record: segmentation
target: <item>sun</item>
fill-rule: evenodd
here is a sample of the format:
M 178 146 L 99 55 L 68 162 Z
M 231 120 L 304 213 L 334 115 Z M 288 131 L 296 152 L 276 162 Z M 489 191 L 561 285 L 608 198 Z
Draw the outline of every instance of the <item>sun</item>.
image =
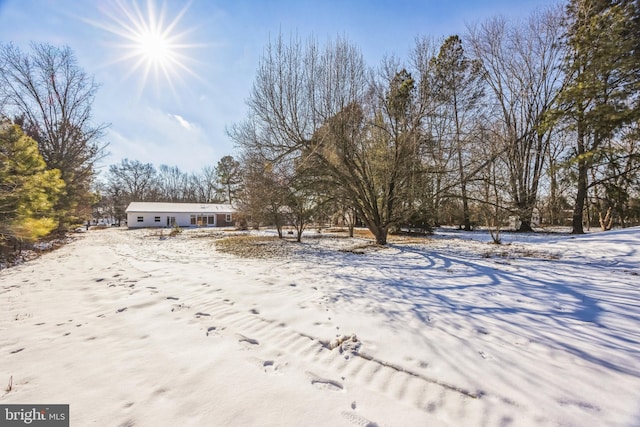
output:
M 98 22 L 88 21 L 93 25 L 107 31 L 118 38 L 112 45 L 117 55 L 109 64 L 123 63 L 129 66 L 124 78 L 138 75 L 141 83 L 140 91 L 153 82 L 158 90 L 168 86 L 171 91 L 175 93 L 175 82 L 183 80 L 187 75 L 198 77 L 189 65 L 195 62 L 189 54 L 190 50 L 201 46 L 188 41 L 189 31 L 179 31 L 180 22 L 189 8 L 189 2 L 178 13 L 172 12 L 172 20 L 168 20 L 167 3 L 158 4 L 155 0 L 147 0 L 143 7 L 135 0 L 116 0 L 104 3 L 103 13 L 107 19 Z
M 145 61 L 151 64 L 158 65 L 170 64 L 172 61 L 174 56 L 173 47 L 169 40 L 163 34 L 156 31 L 145 31 L 139 35 L 139 39 L 137 41 L 139 54 L 143 57 Z

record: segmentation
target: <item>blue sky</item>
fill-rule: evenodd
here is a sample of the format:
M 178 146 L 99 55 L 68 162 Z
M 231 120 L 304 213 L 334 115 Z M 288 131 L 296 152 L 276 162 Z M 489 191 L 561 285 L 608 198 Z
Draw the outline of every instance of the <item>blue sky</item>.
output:
M 12 42 L 25 50 L 31 41 L 71 46 L 81 67 L 101 85 L 94 104 L 94 121 L 111 124 L 104 138 L 110 154 L 100 163 L 103 167 L 126 158 L 178 167 L 185 172 L 197 171 L 208 165 L 215 165 L 222 156 L 235 153 L 233 143 L 224 132 L 226 127 L 246 117 L 245 101 L 249 94 L 261 54 L 268 41 L 279 33 L 296 33 L 303 39 L 313 35 L 321 42 L 342 35 L 361 49 L 370 66 L 376 66 L 386 54 L 406 58 L 418 36 L 445 37 L 452 34 L 464 34 L 466 25 L 499 15 L 512 19 L 521 19 L 537 8 L 559 3 L 551 0 L 399 0 L 389 1 L 369 0 L 286 1 L 264 0 L 193 0 L 189 2 L 174 0 L 0 0 L 0 42 Z M 145 62 L 140 63 L 141 53 L 124 60 L 125 55 L 136 53 L 128 46 L 135 42 L 126 39 L 125 23 L 130 28 L 135 20 L 146 22 L 160 22 L 174 45 L 181 45 L 171 49 L 178 65 L 170 66 L 168 75 L 149 73 L 145 79 Z M 127 11 L 134 16 L 133 20 L 126 18 Z

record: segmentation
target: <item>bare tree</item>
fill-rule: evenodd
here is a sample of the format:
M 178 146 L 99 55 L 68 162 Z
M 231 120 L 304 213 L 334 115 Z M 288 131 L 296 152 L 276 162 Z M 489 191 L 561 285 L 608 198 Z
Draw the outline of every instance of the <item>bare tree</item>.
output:
M 551 136 L 550 115 L 559 92 L 562 77 L 561 62 L 563 51 L 558 41 L 561 36 L 561 14 L 559 9 L 549 9 L 542 12 L 533 13 L 526 22 L 513 25 L 508 24 L 504 18 L 494 18 L 469 29 L 469 40 L 475 57 L 483 63 L 484 76 L 492 95 L 492 100 L 499 109 L 500 113 L 506 160 L 509 168 L 509 190 L 515 212 L 520 222 L 519 231 L 530 231 L 533 212 L 537 201 L 539 185 L 544 169 L 544 162 Z
M 162 164 L 159 168 L 156 178 L 157 185 L 159 192 L 157 197 L 158 201 L 179 202 L 184 201 L 187 190 L 188 182 L 188 175 L 180 170 L 178 166 L 169 166 Z
M 0 45 L 0 100 L 7 110 L 15 115 L 27 133 L 37 141 L 39 149 L 49 169 L 59 169 L 66 184 L 65 196 L 58 201 L 57 210 L 65 217 L 62 226 L 90 213 L 83 211 L 90 208 L 90 186 L 94 173 L 94 163 L 103 156 L 105 147 L 99 140 L 106 126 L 92 123 L 91 109 L 98 86 L 78 65 L 76 58 L 69 47 L 58 48 L 48 44 L 32 44 L 30 52 L 25 53 L 12 44 Z
M 263 224 L 275 226 L 279 237 L 283 238 L 282 229 L 287 220 L 288 209 L 286 205 L 286 197 L 288 189 L 284 178 L 278 169 L 278 165 L 267 161 L 251 151 L 242 158 L 242 173 L 244 184 L 240 193 L 238 204 L 238 209 L 248 224 L 256 228 Z
M 413 159 L 416 158 L 418 138 L 415 132 L 419 127 L 415 119 L 415 84 L 410 74 L 399 67 L 384 67 L 376 81 L 370 76 L 361 53 L 347 41 L 340 39 L 327 45 L 322 49 L 312 40 L 305 45 L 294 39 L 287 45 L 281 35 L 274 43 L 270 43 L 260 64 L 249 103 L 250 117 L 247 123 L 233 127 L 230 132 L 231 136 L 245 152 L 257 154 L 274 165 L 295 161 L 299 171 L 316 173 L 317 181 L 325 183 L 325 188 L 336 188 L 348 198 L 358 215 L 374 235 L 377 243 L 385 245 L 389 228 L 403 219 L 407 203 L 408 188 L 415 184 Z
M 193 173 L 189 175 L 188 182 L 188 192 L 191 198 L 192 197 L 194 202 L 209 203 L 217 201 L 216 197 L 217 185 L 216 169 L 211 166 L 206 166 L 198 173 Z
M 571 207 L 567 200 L 569 187 L 566 170 L 566 163 L 562 158 L 568 156 L 569 139 L 573 135 L 565 128 L 559 127 L 553 130 L 553 135 L 550 143 L 547 148 L 547 183 L 545 207 L 544 211 L 546 215 L 546 222 L 552 225 L 560 225 L 564 224 L 564 219 L 563 212 Z
M 136 160 L 131 161 L 127 159 L 123 159 L 120 164 L 110 165 L 107 179 L 108 185 L 111 188 L 114 195 L 119 194 L 123 191 L 127 196 L 126 202 L 135 201 L 144 201 L 149 199 L 150 193 L 155 185 L 156 171 L 154 167 L 151 163 L 144 164 Z

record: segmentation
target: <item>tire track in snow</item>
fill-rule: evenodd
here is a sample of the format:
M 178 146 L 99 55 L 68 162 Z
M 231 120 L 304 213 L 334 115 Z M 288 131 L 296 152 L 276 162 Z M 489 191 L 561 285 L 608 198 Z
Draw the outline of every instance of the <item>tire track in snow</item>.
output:
M 482 413 L 487 425 L 504 425 L 512 417 L 507 413 L 501 413 L 499 409 L 504 407 L 504 400 L 496 396 L 489 396 L 480 391 L 470 390 L 429 377 L 423 374 L 386 361 L 364 352 L 351 352 L 346 359 L 337 347 L 332 349 L 329 341 L 294 330 L 282 322 L 265 318 L 253 310 L 243 310 L 220 296 L 217 300 L 199 301 L 193 311 L 210 314 L 206 317 L 198 316 L 197 320 L 206 332 L 215 327 L 217 337 L 223 336 L 234 339 L 248 351 L 261 353 L 257 366 L 264 370 L 278 364 L 275 360 L 297 358 L 304 359 L 310 385 L 324 390 L 344 392 L 352 388 L 364 387 L 395 400 L 412 406 L 440 419 L 467 419 L 471 425 L 477 422 L 477 415 Z M 527 411 L 518 406 L 517 411 L 519 420 L 527 418 Z M 313 372 L 331 372 L 332 378 L 325 378 Z M 545 425 L 546 420 L 534 419 L 536 425 Z M 289 362 L 279 363 L 291 369 Z M 496 404 L 499 399 L 503 405 Z

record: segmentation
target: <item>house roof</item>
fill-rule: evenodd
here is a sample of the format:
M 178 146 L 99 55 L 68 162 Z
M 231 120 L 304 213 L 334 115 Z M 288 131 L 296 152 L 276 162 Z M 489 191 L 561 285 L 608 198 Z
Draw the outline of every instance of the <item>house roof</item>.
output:
M 131 202 L 126 210 L 127 213 L 132 212 L 167 213 L 191 213 L 195 214 L 200 213 L 234 213 L 235 210 L 232 205 L 226 204 L 183 203 L 153 202 Z

